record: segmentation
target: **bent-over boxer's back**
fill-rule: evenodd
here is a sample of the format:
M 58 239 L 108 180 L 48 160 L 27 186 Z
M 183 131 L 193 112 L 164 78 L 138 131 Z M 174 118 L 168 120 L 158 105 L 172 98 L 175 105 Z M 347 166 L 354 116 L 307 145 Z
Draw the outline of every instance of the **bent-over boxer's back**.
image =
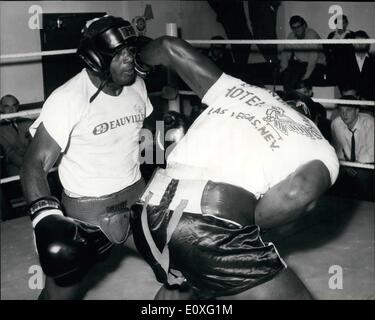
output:
M 271 91 L 247 84 L 240 80 L 224 74 L 218 80 L 208 91 L 201 101 L 209 106 L 193 124 L 185 136 L 172 151 L 168 158 L 167 172 L 176 178 L 187 179 L 204 179 L 229 183 L 242 187 L 253 193 L 258 197 L 298 168 L 302 164 L 315 159 L 321 160 L 327 167 L 330 173 L 332 183 L 336 180 L 338 172 L 338 161 L 334 150 L 324 138 L 314 123 L 290 107 L 277 95 Z

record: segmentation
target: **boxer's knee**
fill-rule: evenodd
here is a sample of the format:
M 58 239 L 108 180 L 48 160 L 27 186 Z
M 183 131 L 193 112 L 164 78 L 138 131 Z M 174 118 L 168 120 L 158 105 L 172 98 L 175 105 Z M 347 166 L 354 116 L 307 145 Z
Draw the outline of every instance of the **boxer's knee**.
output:
M 188 288 L 172 288 L 168 287 L 164 284 L 158 291 L 155 296 L 153 300 L 198 300 L 198 298 L 192 289 Z
M 223 297 L 219 297 L 218 300 L 265 300 L 309 300 L 313 299 L 312 295 L 303 283 L 293 271 L 289 267 L 280 272 L 275 277 L 268 281 L 251 289 L 245 291 L 241 293 L 236 295 Z
M 46 276 L 45 286 L 39 296 L 37 300 L 81 300 L 84 296 L 84 291 L 82 287 L 82 281 L 72 286 L 64 287 L 57 285 L 53 278 Z

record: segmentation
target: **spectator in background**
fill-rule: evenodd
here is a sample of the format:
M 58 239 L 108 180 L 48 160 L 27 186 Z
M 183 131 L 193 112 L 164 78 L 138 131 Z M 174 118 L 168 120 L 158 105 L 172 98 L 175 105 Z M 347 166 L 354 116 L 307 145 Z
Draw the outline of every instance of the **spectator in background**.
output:
M 348 39 L 352 37 L 353 35 L 353 31 L 349 30 L 348 27 L 349 23 L 348 18 L 346 15 L 339 15 L 334 21 L 334 22 L 336 26 L 336 30 L 332 31 L 328 36 L 327 39 Z
M 284 87 L 284 91 L 289 91 L 295 89 L 297 83 L 301 81 L 307 81 L 310 85 L 324 81 L 326 60 L 322 45 L 312 44 L 303 44 L 301 45 L 285 45 L 282 49 L 280 70 L 282 73 Z M 295 15 L 290 18 L 289 22 L 292 32 L 288 35 L 287 39 L 320 39 L 319 35 L 314 29 L 309 28 L 305 20 L 300 16 Z
M 210 59 L 221 69 L 225 71 L 223 72 L 231 73 L 231 69 L 233 69 L 234 63 L 233 57 L 231 52 L 227 49 L 225 44 L 211 44 L 209 50 L 207 54 Z M 211 40 L 225 40 L 223 37 L 218 35 L 211 38 Z
M 360 113 L 358 107 L 351 105 L 343 105 L 339 105 L 339 116 L 333 120 L 331 128 L 332 130 L 333 144 L 339 159 L 348 161 L 366 163 L 374 163 L 374 118 L 367 114 Z M 356 96 L 344 96 L 340 99 L 349 100 L 355 100 Z
M 2 176 L 4 177 L 18 175 L 22 164 L 24 155 L 31 140 L 31 137 L 28 131 L 32 121 L 28 119 L 18 118 L 12 118 L 10 119 L 2 119 L 0 123 L 0 146 L 3 150 L 3 169 Z M 0 100 L 0 114 L 6 114 L 18 112 L 19 108 L 19 101 L 14 95 L 5 95 Z
M 313 111 L 312 118 L 315 123 L 325 138 L 331 143 L 331 123 L 327 116 L 327 111 L 323 105 L 312 100 L 313 95 L 314 95 L 312 86 L 305 81 L 300 81 L 302 82 L 297 83 L 295 91 L 303 95 L 308 97 L 311 101 L 311 107 Z
M 331 141 L 330 122 L 327 118 L 327 114 L 325 108 L 321 104 L 314 102 L 311 98 L 313 94 L 312 92 L 312 88 L 304 84 L 304 82 L 300 82 L 300 84 L 296 90 L 291 91 L 282 93 L 281 96 L 287 103 L 291 105 L 296 109 L 303 113 L 308 117 L 315 123 L 326 140 Z
M 343 66 L 343 79 L 347 85 L 357 89 L 359 98 L 365 100 L 375 100 L 375 57 L 370 54 L 370 44 L 353 44 L 353 49 L 346 59 L 345 63 Z M 369 39 L 368 35 L 365 31 L 359 30 L 354 33 L 354 39 Z
M 340 90 L 341 96 L 354 96 L 357 100 L 358 98 L 358 93 L 356 89 L 351 85 L 348 85 L 348 84 L 339 88 Z
M 332 121 L 332 130 L 333 144 L 339 159 L 353 162 L 370 163 L 374 163 L 374 117 L 360 112 L 358 108 L 352 105 L 339 105 L 339 116 Z M 352 197 L 363 200 L 374 201 L 374 184 L 373 171 L 362 168 L 355 168 L 347 166 L 340 166 L 340 170 L 338 179 L 332 191 L 346 197 Z M 343 96 L 342 99 L 354 100 L 355 96 Z
M 24 156 L 31 139 L 28 129 L 32 122 L 31 120 L 22 118 L 1 119 L 1 114 L 7 114 L 19 112 L 19 101 L 15 96 L 7 94 L 0 99 L 0 163 L 1 167 L 0 172 L 0 178 L 2 178 L 19 175 L 20 169 L 22 165 Z M 3 185 L 1 185 L 0 196 L 1 218 L 3 220 L 14 217 L 16 212 L 12 209 L 11 200 L 22 197 L 22 192 L 18 181 L 14 181 Z
M 343 72 L 345 72 L 345 62 L 352 51 L 354 47 L 350 44 L 328 44 L 324 46 L 325 50 L 327 59 L 327 63 L 328 75 L 333 82 L 338 85 L 341 91 L 342 86 L 344 85 L 342 81 L 343 77 Z M 348 29 L 349 22 L 346 15 L 341 15 L 336 18 L 334 22 L 336 26 L 336 30 L 332 31 L 328 36 L 327 39 L 350 39 L 354 38 L 354 33 Z
M 10 214 L 10 209 L 8 201 L 7 202 L 3 194 L 3 190 L 2 189 L 3 187 L 0 183 L 0 221 L 2 221 L 6 219 Z M 4 158 L 5 158 L 3 149 L 1 145 L 0 146 L 0 178 L 2 177 L 2 173 L 3 169 L 2 170 L 3 162 Z

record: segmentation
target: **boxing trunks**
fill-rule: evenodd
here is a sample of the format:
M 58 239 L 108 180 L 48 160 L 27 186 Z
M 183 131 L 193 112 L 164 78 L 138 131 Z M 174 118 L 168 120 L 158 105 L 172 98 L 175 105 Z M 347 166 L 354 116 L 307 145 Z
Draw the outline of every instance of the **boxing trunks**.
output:
M 200 298 L 210 298 L 237 294 L 269 280 L 286 267 L 272 243 L 265 243 L 261 240 L 259 227 L 253 223 L 256 200 L 252 193 L 230 184 L 199 180 L 179 180 L 169 177 L 164 169 L 159 169 L 151 180 L 140 200 L 132 206 L 130 222 L 135 243 L 140 253 L 152 268 L 158 281 L 168 285 L 184 283 L 193 289 Z
M 101 260 L 107 256 L 114 244 L 120 244 L 124 242 L 129 235 L 130 229 L 129 218 L 131 205 L 138 199 L 144 190 L 145 186 L 145 180 L 141 179 L 129 187 L 115 193 L 99 197 L 82 197 L 76 198 L 68 196 L 66 192 L 63 192 L 61 201 L 65 214 L 79 223 L 88 233 L 95 244 L 95 254 L 98 260 Z

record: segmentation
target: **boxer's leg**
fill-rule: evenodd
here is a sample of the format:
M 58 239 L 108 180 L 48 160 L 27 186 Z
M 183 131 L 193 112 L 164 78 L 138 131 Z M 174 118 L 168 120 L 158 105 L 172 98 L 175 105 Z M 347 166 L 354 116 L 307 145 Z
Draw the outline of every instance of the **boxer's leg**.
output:
M 311 294 L 302 282 L 294 272 L 294 271 L 289 268 L 283 270 L 272 279 L 260 285 L 236 295 L 216 298 L 219 300 L 223 299 L 226 300 L 234 299 L 237 300 L 309 300 L 313 299 Z
M 138 251 L 135 244 L 133 236 L 133 235 L 130 231 L 130 234 L 127 239 L 124 243 L 124 246 L 134 252 L 138 253 Z
M 177 289 L 168 288 L 167 286 L 163 285 L 158 291 L 155 296 L 153 300 L 197 300 L 198 298 L 191 289 L 185 289 L 175 288 Z
M 85 292 L 82 287 L 82 281 L 74 285 L 65 287 L 58 286 L 52 278 L 47 276 L 45 282 L 45 286 L 38 298 L 38 300 L 78 300 L 84 298 Z
M 282 271 L 271 280 L 253 288 L 236 295 L 219 297 L 215 298 L 218 300 L 291 300 L 309 300 L 314 299 L 306 287 L 294 272 L 294 271 L 289 268 Z M 197 300 L 200 298 L 191 290 L 186 290 L 172 289 L 162 286 L 158 291 L 154 299 L 157 300 Z

